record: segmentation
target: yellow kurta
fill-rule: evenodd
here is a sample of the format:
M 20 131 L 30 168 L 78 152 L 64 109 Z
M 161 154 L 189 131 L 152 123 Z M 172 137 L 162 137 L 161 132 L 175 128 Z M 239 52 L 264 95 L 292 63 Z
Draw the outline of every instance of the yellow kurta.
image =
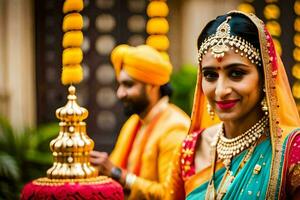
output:
M 168 98 L 163 97 L 140 124 L 138 116 L 134 115 L 125 123 L 121 131 L 116 145 L 110 157 L 111 161 L 118 166 L 122 167 L 130 172 L 134 172 L 138 177 L 131 188 L 131 193 L 128 199 L 164 199 L 165 192 L 168 188 L 167 180 L 170 179 L 171 173 L 171 165 L 175 150 L 180 146 L 188 131 L 190 120 L 188 116 L 184 112 L 174 105 L 168 103 Z

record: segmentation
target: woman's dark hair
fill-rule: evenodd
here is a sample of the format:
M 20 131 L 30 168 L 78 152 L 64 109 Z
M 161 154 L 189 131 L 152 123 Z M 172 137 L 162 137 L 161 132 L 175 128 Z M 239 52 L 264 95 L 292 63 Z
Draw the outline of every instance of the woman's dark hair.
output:
M 173 92 L 173 90 L 170 83 L 166 83 L 168 84 L 165 84 L 161 86 L 160 87 L 160 96 L 162 97 L 167 96 L 171 97 Z
M 216 33 L 216 29 L 218 28 L 220 24 L 224 22 L 228 16 L 231 16 L 231 18 L 228 23 L 229 23 L 230 27 L 230 34 L 232 35 L 239 36 L 251 43 L 255 48 L 260 49 L 259 42 L 258 32 L 257 28 L 249 18 L 241 14 L 237 13 L 230 13 L 220 16 L 219 16 L 214 20 L 211 21 L 207 24 L 198 38 L 197 47 L 200 48 L 200 46 L 204 40 L 206 38 L 211 35 Z
M 256 49 L 260 49 L 259 39 L 257 27 L 255 25 L 250 19 L 242 14 L 238 13 L 230 13 L 220 16 L 219 16 L 214 20 L 210 21 L 205 27 L 201 33 L 198 38 L 197 44 L 197 48 L 199 49 L 203 41 L 209 36 L 216 33 L 216 31 L 220 24 L 224 22 L 228 16 L 231 16 L 231 18 L 228 22 L 230 26 L 230 34 L 236 36 L 238 36 L 246 40 L 246 41 L 251 43 Z M 259 67 L 258 69 L 261 74 L 263 74 L 263 67 Z

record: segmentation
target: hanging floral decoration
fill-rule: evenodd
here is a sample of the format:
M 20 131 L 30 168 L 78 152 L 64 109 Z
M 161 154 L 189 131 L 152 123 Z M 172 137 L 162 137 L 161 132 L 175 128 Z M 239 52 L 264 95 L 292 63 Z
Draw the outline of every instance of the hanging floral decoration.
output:
M 146 30 L 149 35 L 146 40 L 146 44 L 153 47 L 154 48 L 161 52 L 162 56 L 169 61 L 169 57 L 167 51 L 169 48 L 170 43 L 169 42 L 169 38 L 168 40 L 167 34 L 169 31 L 169 24 L 166 18 L 167 17 L 169 13 L 169 9 L 167 4 L 165 1 L 157 0 L 151 0 L 147 8 L 147 14 L 149 18 L 149 19 L 146 26 Z
M 295 34 L 293 38 L 294 47 L 293 54 L 293 58 L 295 62 L 295 63 L 292 68 L 292 74 L 296 80 L 292 87 L 293 96 L 296 98 L 297 108 L 298 108 L 298 112 L 300 112 L 300 1 L 298 0 L 296 0 L 294 4 L 294 12 L 296 16 L 294 23 L 294 28 Z
M 83 53 L 81 47 L 83 40 L 82 28 L 83 26 L 83 18 L 79 12 L 83 10 L 84 5 L 83 4 L 83 0 L 65 0 L 63 7 L 63 12 L 65 16 L 63 20 L 63 27 L 62 27 L 64 34 L 62 44 L 64 49 L 62 56 L 62 74 L 61 78 L 62 84 L 66 85 L 73 84 L 77 84 L 81 82 L 83 78 L 83 70 L 81 64 L 83 57 Z

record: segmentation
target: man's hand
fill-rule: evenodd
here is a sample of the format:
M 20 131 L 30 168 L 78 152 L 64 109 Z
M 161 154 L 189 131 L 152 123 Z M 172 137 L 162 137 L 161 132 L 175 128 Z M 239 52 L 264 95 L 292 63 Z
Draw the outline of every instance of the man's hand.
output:
M 91 151 L 90 154 L 90 162 L 93 166 L 98 168 L 99 169 L 99 173 L 103 175 L 110 176 L 111 176 L 111 173 L 112 169 L 114 166 L 110 160 L 109 161 L 108 154 L 105 152 Z

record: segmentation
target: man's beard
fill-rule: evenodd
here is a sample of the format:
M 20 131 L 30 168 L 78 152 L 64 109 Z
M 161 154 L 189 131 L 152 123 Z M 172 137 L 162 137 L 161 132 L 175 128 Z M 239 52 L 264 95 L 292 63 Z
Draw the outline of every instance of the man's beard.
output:
M 146 110 L 146 109 L 149 105 L 149 99 L 146 94 L 145 90 L 143 90 L 141 94 L 138 98 L 135 99 L 123 100 L 124 106 L 124 114 L 127 116 L 131 116 L 133 114 L 137 114 L 139 115 Z M 126 105 L 125 103 L 126 101 Z

